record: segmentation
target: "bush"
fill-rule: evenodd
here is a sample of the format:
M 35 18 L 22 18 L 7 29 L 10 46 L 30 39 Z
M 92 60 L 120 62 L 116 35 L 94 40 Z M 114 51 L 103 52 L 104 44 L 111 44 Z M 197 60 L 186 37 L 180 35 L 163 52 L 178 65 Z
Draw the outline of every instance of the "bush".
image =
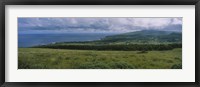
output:
M 175 64 L 173 65 L 172 65 L 171 69 L 182 69 L 182 64 Z
M 148 52 L 144 50 L 136 53 L 139 53 L 137 54 L 147 53 L 148 53 Z
M 21 69 L 27 69 L 31 68 L 28 62 L 27 61 L 23 61 L 19 60 L 18 63 L 18 68 Z
M 90 62 L 86 62 L 88 63 L 81 64 L 74 68 L 81 69 L 106 69 L 110 68 L 106 63 L 98 62 L 100 63 L 96 63 L 92 62 L 94 63 Z
M 114 62 L 116 63 L 111 63 L 111 67 L 114 69 L 134 69 L 135 67 L 125 62 Z

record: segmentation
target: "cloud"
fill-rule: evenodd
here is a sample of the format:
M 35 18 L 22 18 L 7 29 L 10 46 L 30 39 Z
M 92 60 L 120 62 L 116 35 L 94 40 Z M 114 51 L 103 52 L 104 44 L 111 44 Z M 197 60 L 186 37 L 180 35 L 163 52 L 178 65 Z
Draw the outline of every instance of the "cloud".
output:
M 18 18 L 18 25 L 19 31 L 27 31 L 27 32 L 31 30 L 31 31 L 38 30 L 52 30 L 57 31 L 76 32 L 128 32 L 141 30 L 154 29 L 164 30 L 168 29 L 171 30 L 179 28 L 183 28 L 181 27 L 176 27 L 178 26 L 182 26 L 182 18 L 114 18 L 110 17 L 100 18 L 102 17 L 94 18 L 86 18 L 82 17 L 76 18 L 77 17 L 65 18 L 55 18 L 51 17 L 53 18 Z M 168 28 L 169 26 L 170 28 L 170 29 Z

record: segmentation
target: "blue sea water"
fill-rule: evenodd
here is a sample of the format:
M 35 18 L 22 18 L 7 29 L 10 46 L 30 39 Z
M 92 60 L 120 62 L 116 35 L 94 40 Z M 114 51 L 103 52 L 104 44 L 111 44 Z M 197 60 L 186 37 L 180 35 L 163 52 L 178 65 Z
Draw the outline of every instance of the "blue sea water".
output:
M 113 35 L 112 33 L 66 33 L 64 34 L 18 34 L 18 47 L 29 47 L 33 46 L 42 45 L 48 44 L 56 42 L 65 42 L 80 41 L 87 41 L 98 40 L 106 36 Z

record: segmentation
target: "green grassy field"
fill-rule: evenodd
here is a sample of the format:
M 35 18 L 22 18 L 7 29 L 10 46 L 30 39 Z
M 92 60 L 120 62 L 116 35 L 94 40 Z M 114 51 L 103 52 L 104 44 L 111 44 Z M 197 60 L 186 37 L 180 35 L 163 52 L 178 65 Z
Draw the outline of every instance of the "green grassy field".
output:
M 177 48 L 172 50 L 160 51 L 149 51 L 145 52 L 139 51 L 105 51 L 85 50 L 76 50 L 58 49 L 38 48 L 19 48 L 18 55 L 18 68 L 21 69 L 172 69 L 170 68 L 177 69 L 181 69 L 182 67 L 182 50 L 181 48 Z

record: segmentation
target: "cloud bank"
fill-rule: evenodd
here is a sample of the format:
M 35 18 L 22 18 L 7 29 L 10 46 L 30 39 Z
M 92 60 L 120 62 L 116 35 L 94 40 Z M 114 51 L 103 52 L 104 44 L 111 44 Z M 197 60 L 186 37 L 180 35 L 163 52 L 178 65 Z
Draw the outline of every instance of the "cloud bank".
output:
M 65 32 L 107 32 L 131 32 L 141 30 L 145 30 L 152 29 L 157 30 L 176 31 L 181 31 L 182 29 L 182 18 L 138 18 L 111 18 L 113 17 L 104 18 L 98 17 L 100 18 L 86 18 L 82 17 L 74 18 L 69 18 L 65 17 L 67 18 L 18 18 L 18 31 L 21 32 L 29 32 L 40 31 L 44 32 L 44 30 L 46 31 Z

